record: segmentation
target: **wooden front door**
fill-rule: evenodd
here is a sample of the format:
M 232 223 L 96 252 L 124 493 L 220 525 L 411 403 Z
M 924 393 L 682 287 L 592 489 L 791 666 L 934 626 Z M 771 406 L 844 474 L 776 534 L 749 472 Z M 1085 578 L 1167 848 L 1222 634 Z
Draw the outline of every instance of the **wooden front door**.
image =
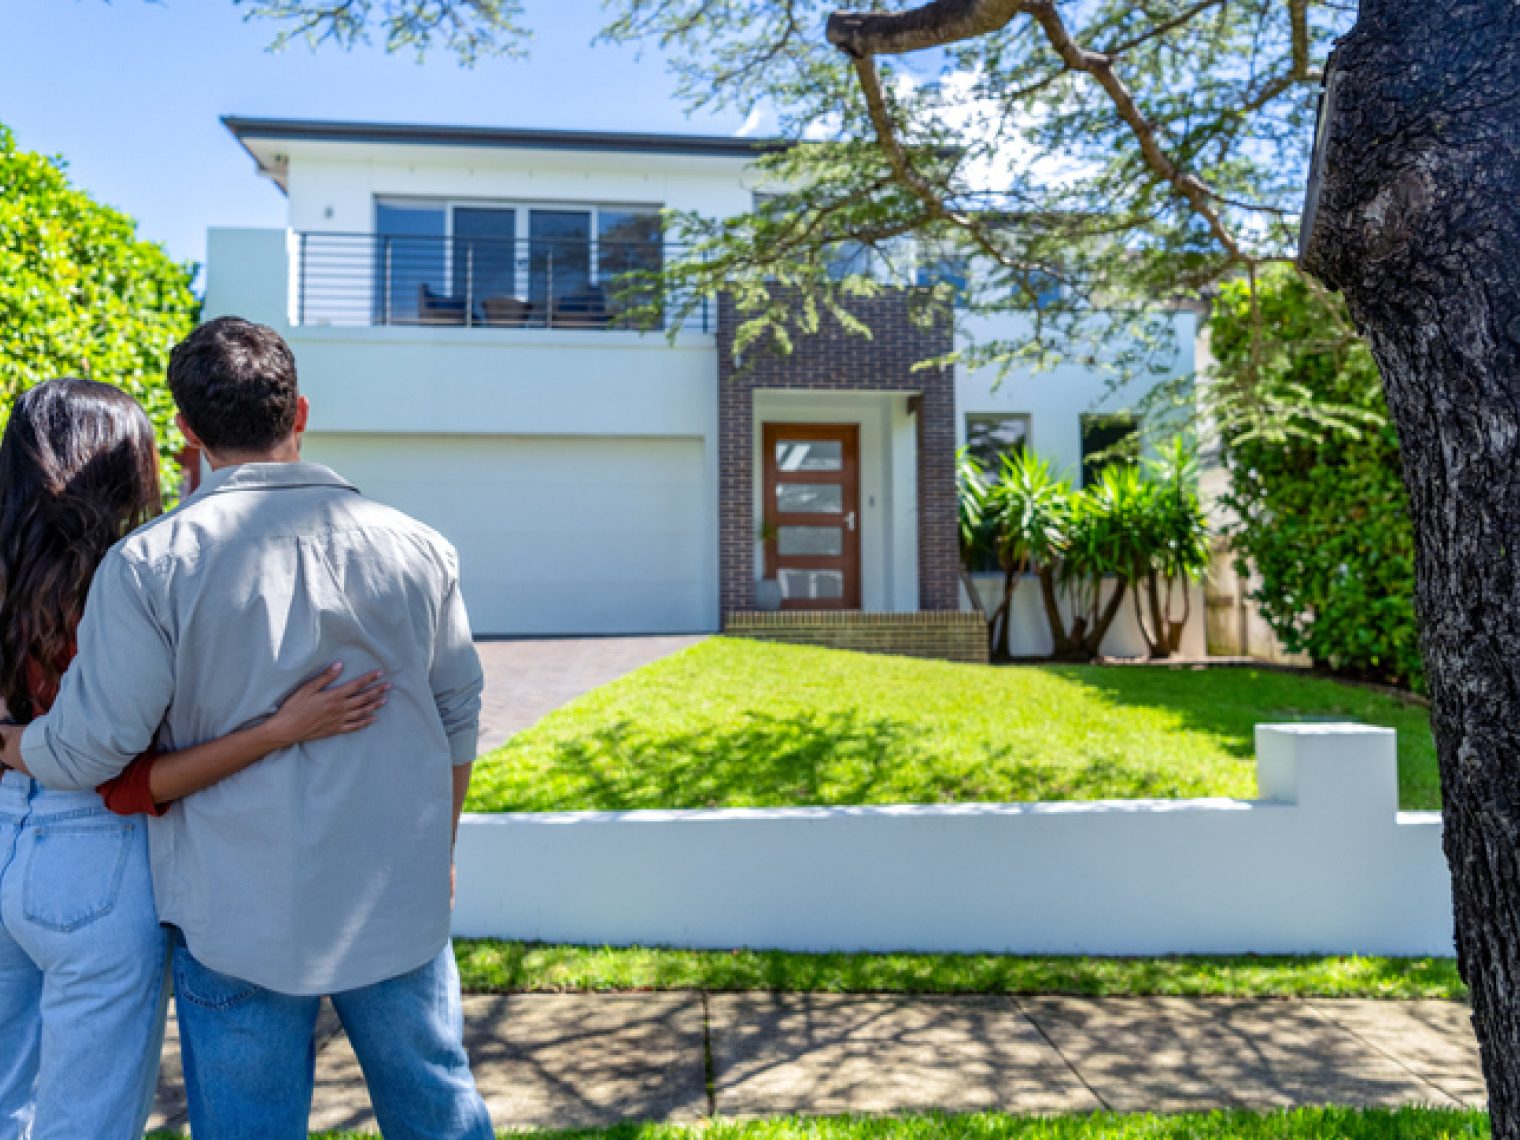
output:
M 859 480 L 859 426 L 767 423 L 763 430 L 764 466 L 764 520 L 765 576 L 780 583 L 783 609 L 858 609 L 860 605 Z

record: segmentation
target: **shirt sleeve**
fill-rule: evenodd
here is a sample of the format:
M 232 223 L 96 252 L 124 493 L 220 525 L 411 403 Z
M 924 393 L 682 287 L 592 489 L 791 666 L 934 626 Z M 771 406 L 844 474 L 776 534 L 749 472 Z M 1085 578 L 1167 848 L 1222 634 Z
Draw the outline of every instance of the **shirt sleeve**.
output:
M 149 750 L 172 698 L 174 678 L 172 645 L 132 564 L 113 548 L 97 570 L 78 630 L 78 654 L 65 675 L 56 701 L 48 714 L 33 721 L 22 735 L 21 750 L 25 765 L 46 788 L 86 791 L 117 777 L 134 759 Z
M 151 790 L 151 771 L 159 753 L 151 751 L 136 758 L 117 776 L 99 786 L 98 790 L 106 807 L 115 814 L 124 815 L 142 814 L 160 816 L 166 813 L 171 805 L 156 803 Z
M 429 679 L 435 702 L 449 741 L 452 760 L 455 765 L 471 763 L 476 757 L 481 699 L 484 682 L 482 667 L 472 638 L 467 614 L 458 584 L 457 562 L 451 557 L 449 583 L 440 613 Z

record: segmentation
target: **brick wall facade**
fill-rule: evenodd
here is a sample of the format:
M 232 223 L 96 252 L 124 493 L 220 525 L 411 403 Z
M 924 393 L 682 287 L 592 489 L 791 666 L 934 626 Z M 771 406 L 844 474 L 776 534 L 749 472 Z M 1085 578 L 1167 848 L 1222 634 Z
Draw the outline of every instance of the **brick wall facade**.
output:
M 987 623 L 979 612 L 869 613 L 842 611 L 786 611 L 782 612 L 736 612 L 725 616 L 725 633 L 732 636 L 841 649 L 986 664 L 989 659 Z
M 960 602 L 955 466 L 954 371 L 949 368 L 914 370 L 915 363 L 951 352 L 954 334 L 948 316 L 925 328 L 910 319 L 908 307 L 914 299 L 902 290 L 852 302 L 851 309 L 873 332 L 870 339 L 849 333 L 826 315 L 818 335 L 796 338 L 790 355 L 755 348 L 741 363 L 733 360 L 733 339 L 740 320 L 729 297 L 720 298 L 716 332 L 719 374 L 719 436 L 720 606 L 728 617 L 755 609 L 754 392 L 760 390 L 918 392 L 917 447 L 919 608 L 926 611 L 958 611 Z

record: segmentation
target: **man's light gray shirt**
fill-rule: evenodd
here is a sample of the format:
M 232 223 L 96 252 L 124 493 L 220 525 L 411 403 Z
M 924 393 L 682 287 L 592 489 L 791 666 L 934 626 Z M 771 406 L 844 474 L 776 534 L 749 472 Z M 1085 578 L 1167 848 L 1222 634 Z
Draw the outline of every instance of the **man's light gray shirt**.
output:
M 97 572 L 78 633 L 78 651 L 51 712 L 28 727 L 22 742 L 23 761 L 45 786 L 75 790 L 99 785 L 156 742 L 165 752 L 206 741 L 268 717 L 294 688 L 337 660 L 347 680 L 379 668 L 394 687 L 375 726 L 284 750 L 176 804 L 150 827 L 154 885 L 160 918 L 182 928 L 191 953 L 206 966 L 280 992 L 307 995 L 342 991 L 406 973 L 435 957 L 448 940 L 453 766 L 474 760 L 483 677 L 459 591 L 456 554 L 437 533 L 396 511 L 366 499 L 332 471 L 318 465 L 268 463 L 221 469 L 180 508 L 133 533 L 112 550 Z

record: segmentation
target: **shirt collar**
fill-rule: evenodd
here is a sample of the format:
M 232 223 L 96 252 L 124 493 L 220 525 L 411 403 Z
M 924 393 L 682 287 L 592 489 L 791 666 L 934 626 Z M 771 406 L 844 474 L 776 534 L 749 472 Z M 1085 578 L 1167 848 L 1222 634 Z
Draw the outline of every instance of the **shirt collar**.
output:
M 318 486 L 324 486 L 356 491 L 355 487 L 329 468 L 315 463 L 264 462 L 240 464 L 208 472 L 204 477 L 194 497 L 238 491 L 251 491 Z

